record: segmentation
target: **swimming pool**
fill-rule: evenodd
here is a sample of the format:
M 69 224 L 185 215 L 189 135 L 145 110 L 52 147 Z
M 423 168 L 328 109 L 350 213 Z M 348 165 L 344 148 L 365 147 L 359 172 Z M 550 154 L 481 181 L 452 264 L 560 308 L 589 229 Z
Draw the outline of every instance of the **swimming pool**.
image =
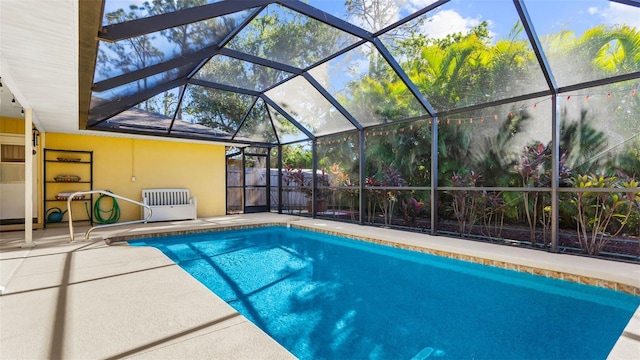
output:
M 462 359 L 479 358 L 502 359 L 604 359 L 640 303 L 640 298 L 606 289 L 466 262 L 308 231 L 281 227 L 265 227 L 235 231 L 226 231 L 130 241 L 131 245 L 157 247 L 183 268 L 294 354 L 301 359 L 352 359 L 356 358 L 405 359 L 443 358 Z

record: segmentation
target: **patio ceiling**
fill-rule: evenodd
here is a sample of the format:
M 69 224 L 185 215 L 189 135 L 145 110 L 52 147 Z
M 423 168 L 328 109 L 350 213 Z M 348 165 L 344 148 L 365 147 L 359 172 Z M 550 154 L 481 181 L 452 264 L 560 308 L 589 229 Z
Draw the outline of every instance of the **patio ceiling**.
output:
M 21 104 L 34 110 L 34 122 L 41 130 L 68 133 L 84 131 L 106 131 L 124 136 L 156 136 L 230 143 L 282 144 L 389 123 L 440 116 L 573 90 L 640 78 L 637 68 L 620 69 L 605 77 L 575 77 L 571 70 L 544 52 L 540 39 L 543 17 L 552 2 L 521 0 L 470 1 L 463 6 L 476 6 L 478 19 L 488 20 L 493 40 L 510 36 L 505 27 L 522 24 L 523 31 L 517 35 L 535 57 L 534 65 L 511 80 L 513 84 L 474 93 L 450 103 L 442 102 L 432 88 L 416 84 L 398 49 L 403 41 L 416 33 L 426 39 L 438 38 L 426 24 L 435 23 L 446 14 L 461 13 L 463 5 L 457 1 L 329 1 L 325 0 L 167 1 L 111 0 L 97 1 L 53 0 L 42 2 L 10 0 L 0 2 L 2 81 L 7 84 Z M 367 85 L 393 84 L 394 88 L 383 91 L 403 94 L 392 104 L 385 104 L 385 98 L 375 99 Z M 590 0 L 595 6 L 624 6 L 629 14 L 638 13 L 639 2 L 634 0 Z M 375 3 L 385 6 L 377 12 L 366 7 Z
M 33 109 L 33 122 L 40 130 L 67 133 L 78 132 L 78 96 L 77 78 L 78 74 L 77 57 L 77 2 L 70 0 L 55 0 L 39 2 L 31 1 L 11 1 L 0 1 L 0 75 L 3 86 L 2 108 L 4 109 L 5 95 L 10 93 L 22 107 Z M 3 110 L 2 116 L 18 117 L 16 113 L 8 113 Z

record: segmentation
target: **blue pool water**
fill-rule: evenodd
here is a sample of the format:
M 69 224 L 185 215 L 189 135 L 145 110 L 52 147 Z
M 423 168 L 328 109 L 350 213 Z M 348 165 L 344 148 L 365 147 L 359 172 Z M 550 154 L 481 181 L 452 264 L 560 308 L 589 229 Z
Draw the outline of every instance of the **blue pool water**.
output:
M 176 236 L 130 241 L 131 245 L 156 247 L 299 358 L 309 359 L 605 359 L 640 302 L 640 298 L 615 291 L 455 260 L 302 230 L 279 227 Z

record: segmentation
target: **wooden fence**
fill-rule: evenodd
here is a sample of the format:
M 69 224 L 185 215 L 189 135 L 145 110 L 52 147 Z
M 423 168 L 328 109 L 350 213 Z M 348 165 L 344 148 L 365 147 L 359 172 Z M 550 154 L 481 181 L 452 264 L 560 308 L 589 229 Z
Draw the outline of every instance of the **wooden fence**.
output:
M 246 204 L 249 206 L 266 204 L 266 193 L 265 188 L 253 187 L 254 186 L 266 185 L 266 169 L 260 168 L 245 168 L 245 176 L 247 187 L 243 193 L 242 184 L 242 172 L 240 168 L 227 168 L 227 210 L 238 211 L 243 210 L 243 195 L 246 196 Z M 297 187 L 287 187 L 283 189 L 283 209 L 295 210 L 306 209 L 308 200 L 304 192 Z M 278 207 L 278 193 L 279 189 L 277 169 L 270 169 L 271 199 L 271 208 L 274 209 Z M 309 169 L 307 178 L 310 178 L 311 171 Z

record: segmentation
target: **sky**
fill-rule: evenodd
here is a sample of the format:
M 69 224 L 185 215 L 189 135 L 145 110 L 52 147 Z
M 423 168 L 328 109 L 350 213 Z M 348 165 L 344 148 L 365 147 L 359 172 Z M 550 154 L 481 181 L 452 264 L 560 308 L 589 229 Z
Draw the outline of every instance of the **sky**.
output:
M 600 24 L 611 26 L 618 24 L 625 24 L 640 29 L 640 7 L 634 7 L 606 0 L 524 0 L 536 33 L 541 36 L 563 30 L 572 30 L 578 38 L 586 30 Z M 512 28 L 519 19 L 512 0 L 452 0 L 422 16 L 429 19 L 421 25 L 420 32 L 429 37 L 442 38 L 452 33 L 465 33 L 470 29 L 483 21 L 487 21 L 489 25 L 489 32 L 494 42 L 500 39 L 507 38 Z M 383 5 L 386 20 L 377 29 L 371 29 L 359 19 L 348 16 L 344 0 L 306 0 L 312 5 L 330 14 L 366 28 L 371 31 L 377 31 L 420 9 L 433 4 L 435 0 L 375 0 Z M 145 0 L 105 0 L 105 14 L 121 7 L 129 10 L 130 3 L 141 7 Z M 370 6 L 374 0 L 363 0 Z M 212 3 L 218 0 L 205 0 Z M 172 49 L 164 51 L 170 53 Z M 521 38 L 526 35 L 521 33 Z
M 623 23 L 640 29 L 640 9 L 606 0 L 525 0 L 525 4 L 535 24 L 536 30 L 540 35 L 563 28 L 574 29 L 579 33 L 597 24 L 613 25 Z M 496 34 L 507 34 L 513 24 L 515 12 L 512 0 L 453 0 L 432 12 L 434 19 L 424 26 L 424 30 L 436 36 L 444 36 L 452 32 L 463 32 L 484 20 L 488 20 L 493 28 L 492 32 Z M 380 0 L 386 4 L 385 9 L 390 19 L 386 26 L 411 13 L 432 4 L 435 0 Z M 338 17 L 348 20 L 345 15 L 345 0 L 308 0 L 309 4 Z M 129 4 L 136 4 L 141 6 L 144 1 L 138 0 L 105 0 L 105 13 L 112 11 L 117 8 L 128 8 Z M 350 19 L 357 24 L 358 20 Z M 206 0 L 211 3 L 216 0 Z
M 640 30 L 640 8 L 621 4 L 605 0 L 525 0 L 525 4 L 533 23 L 536 32 L 540 37 L 563 29 L 572 31 L 579 37 L 585 30 L 600 24 L 611 26 L 618 24 L 626 24 Z M 489 32 L 494 42 L 503 38 L 507 38 L 512 28 L 519 19 L 512 0 L 452 0 L 423 16 L 429 19 L 421 25 L 420 31 L 428 37 L 442 38 L 452 33 L 465 33 L 470 29 L 483 21 L 487 21 L 489 25 Z M 349 16 L 345 7 L 345 0 L 307 0 L 309 4 L 335 16 L 364 27 L 371 31 L 377 31 L 431 4 L 436 0 L 378 0 L 383 6 L 386 20 L 377 29 L 372 29 L 360 20 Z M 119 8 L 128 9 L 130 4 L 141 6 L 145 0 L 105 0 L 105 14 Z M 374 0 L 364 0 L 367 5 L 373 4 Z M 217 0 L 205 0 L 212 3 Z M 521 38 L 526 35 L 521 33 Z
M 525 0 L 525 4 L 532 19 L 538 35 L 542 35 L 559 30 L 563 28 L 573 30 L 579 35 L 586 29 L 599 24 L 613 25 L 623 23 L 640 29 L 640 9 L 606 0 Z M 489 21 L 491 33 L 499 36 L 508 34 L 511 28 L 517 19 L 517 14 L 511 0 L 452 0 L 429 14 L 433 19 L 425 24 L 422 31 L 436 37 L 443 37 L 451 33 L 464 32 L 483 21 Z M 413 12 L 432 4 L 435 0 L 382 0 L 388 3 L 385 7 L 392 15 L 388 25 Z M 345 19 L 344 0 L 310 0 L 310 4 L 341 18 Z M 354 24 L 359 22 L 355 19 L 350 19 Z

